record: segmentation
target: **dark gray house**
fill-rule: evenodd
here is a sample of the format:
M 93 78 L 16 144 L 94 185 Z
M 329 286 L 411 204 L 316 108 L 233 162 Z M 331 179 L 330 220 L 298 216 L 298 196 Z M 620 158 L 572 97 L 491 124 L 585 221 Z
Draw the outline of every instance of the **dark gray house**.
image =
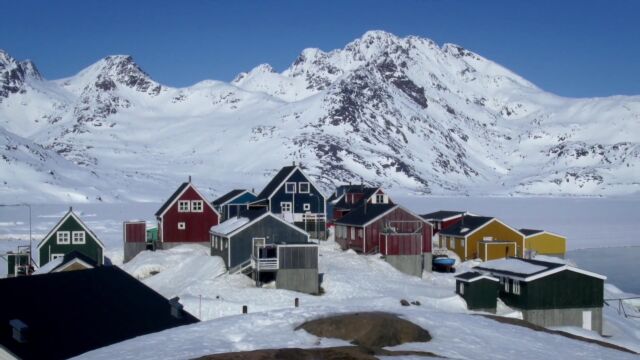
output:
M 222 257 L 230 273 L 236 273 L 240 272 L 249 275 L 259 283 L 275 280 L 277 288 L 281 288 L 308 293 L 315 293 L 319 292 L 318 265 L 318 250 L 317 245 L 309 243 L 309 234 L 296 226 L 263 209 L 243 211 L 237 216 L 211 228 L 211 255 Z
M 265 209 L 286 221 L 295 225 L 309 233 L 315 238 L 326 239 L 326 198 L 314 184 L 303 172 L 301 168 L 294 163 L 292 166 L 283 167 L 248 206 L 252 209 Z
M 521 310 L 524 320 L 543 327 L 564 326 L 576 326 L 602 333 L 602 313 L 605 276 L 580 269 L 560 263 L 524 259 L 511 258 L 488 261 L 474 268 L 473 270 L 499 279 L 499 297 L 506 305 Z

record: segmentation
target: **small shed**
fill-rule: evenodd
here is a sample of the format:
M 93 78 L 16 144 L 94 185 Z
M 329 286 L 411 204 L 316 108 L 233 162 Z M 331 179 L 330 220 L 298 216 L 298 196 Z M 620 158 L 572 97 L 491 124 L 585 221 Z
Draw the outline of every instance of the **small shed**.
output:
M 124 263 L 127 263 L 139 253 L 147 249 L 147 238 L 146 221 L 125 221 L 123 224 L 124 257 Z
M 495 312 L 497 304 L 497 300 L 499 288 L 499 279 L 479 272 L 469 271 L 455 276 L 456 280 L 456 293 L 466 301 L 468 309 L 473 310 L 478 310 L 490 312 Z

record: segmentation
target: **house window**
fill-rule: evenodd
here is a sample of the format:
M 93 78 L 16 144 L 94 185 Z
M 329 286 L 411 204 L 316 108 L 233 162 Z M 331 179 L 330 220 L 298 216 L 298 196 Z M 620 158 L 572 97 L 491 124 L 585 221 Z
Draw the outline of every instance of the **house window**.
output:
M 57 244 L 69 244 L 70 242 L 70 232 L 66 231 L 60 231 L 58 232 L 57 233 Z
M 178 212 L 189 212 L 190 210 L 190 201 L 186 200 L 180 200 L 178 203 Z
M 355 227 L 351 227 L 351 239 L 355 239 Z
M 459 293 L 460 295 L 464 295 L 464 284 L 460 282 L 459 285 Z
M 385 199 L 384 194 L 376 194 L 376 203 L 385 203 Z
M 184 230 L 186 229 L 186 225 L 185 222 L 178 222 L 178 229 L 180 230 Z
M 522 294 L 521 293 L 520 282 L 516 280 L 514 280 L 513 284 L 513 288 L 512 290 L 513 294 L 518 295 Z
M 85 244 L 86 242 L 85 235 L 85 231 L 76 231 L 72 232 L 72 243 L 75 244 Z
M 299 193 L 310 193 L 310 184 L 307 182 L 300 182 L 298 185 L 298 189 Z
M 194 212 L 202 212 L 203 210 L 203 201 L 201 200 L 193 200 L 195 201 L 191 201 L 191 211 Z
M 465 246 L 465 241 L 463 238 L 461 241 L 461 247 L 464 248 Z
M 291 202 L 281 202 L 281 212 L 291 212 L 291 208 L 292 206 Z
M 358 237 L 359 239 L 363 238 L 363 229 L 358 229 Z
M 286 183 L 285 184 L 285 193 L 295 193 L 296 191 L 296 183 L 294 182 L 288 182 Z
M 52 253 L 50 256 L 50 261 L 54 260 L 58 258 L 63 258 L 64 256 L 64 254 L 56 253 Z
M 506 279 L 504 281 L 504 291 L 508 293 L 509 291 L 509 281 L 510 280 Z
M 455 238 L 449 238 L 449 248 L 451 249 L 455 249 Z
M 303 210 L 306 211 L 310 211 L 311 208 L 309 203 L 304 203 L 303 206 Z

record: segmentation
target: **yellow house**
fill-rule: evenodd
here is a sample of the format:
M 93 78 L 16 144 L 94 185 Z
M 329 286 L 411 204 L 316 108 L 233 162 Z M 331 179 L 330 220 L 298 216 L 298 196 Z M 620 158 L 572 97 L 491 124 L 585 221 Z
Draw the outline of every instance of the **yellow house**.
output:
M 484 261 L 508 257 L 524 257 L 525 243 L 525 236 L 519 231 L 507 225 L 496 218 L 479 216 L 465 215 L 460 222 L 446 229 L 442 230 L 439 234 L 439 244 L 441 248 L 446 248 L 456 253 L 463 261 L 478 258 Z
M 555 256 L 564 257 L 566 252 L 566 237 L 543 230 L 525 229 L 518 230 L 525 235 L 525 246 L 527 254 L 538 254 Z

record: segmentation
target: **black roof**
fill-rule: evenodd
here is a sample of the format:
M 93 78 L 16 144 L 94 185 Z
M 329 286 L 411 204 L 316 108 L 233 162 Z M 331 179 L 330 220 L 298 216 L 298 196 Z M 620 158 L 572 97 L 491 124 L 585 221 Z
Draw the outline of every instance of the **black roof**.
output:
M 471 280 L 485 275 L 481 273 L 474 271 L 467 271 L 467 272 L 460 274 L 459 274 L 454 277 L 460 279 L 465 280 Z
M 155 214 L 156 217 L 161 215 L 173 202 L 179 195 L 190 183 L 188 182 L 183 182 L 178 188 L 168 199 L 160 208 Z
M 3 296 L 3 304 L 0 308 L 0 344 L 12 353 L 23 359 L 64 359 L 135 337 L 175 327 L 199 322 L 196 318 L 183 310 L 179 311 L 181 317 L 177 318 L 171 315 L 172 306 L 170 301 L 117 267 L 109 266 L 80 271 L 75 271 L 2 279 L 0 281 L 0 292 Z M 28 326 L 26 333 L 26 343 L 20 343 L 12 338 L 12 328 L 8 323 L 16 318 Z
M 475 269 L 481 270 L 493 273 L 502 274 L 508 276 L 513 276 L 526 278 L 538 274 L 545 272 L 552 269 L 565 266 L 565 264 L 561 263 L 551 262 L 538 260 L 519 258 L 514 257 L 510 257 L 506 259 L 512 260 L 519 261 L 543 267 L 544 268 L 538 271 L 525 273 L 516 271 L 509 271 L 492 268 L 490 262 L 476 266 Z M 495 261 L 501 261 L 499 260 L 492 260 Z
M 291 173 L 297 167 L 294 165 L 292 166 L 287 166 L 282 168 L 272 179 L 266 186 L 258 195 L 256 200 L 265 199 L 269 197 L 278 187 Z
M 345 192 L 343 197 L 335 204 L 335 208 L 350 209 L 356 208 L 364 204 L 368 198 L 372 196 L 379 188 L 375 187 L 366 187 L 362 185 L 351 185 L 349 189 Z M 349 193 L 362 193 L 363 195 L 362 199 L 361 199 L 355 203 L 347 203 L 345 195 Z
M 464 215 L 461 221 L 450 227 L 445 229 L 441 230 L 440 234 L 444 235 L 459 236 L 465 236 L 469 233 L 481 227 L 490 221 L 494 219 L 493 217 L 475 216 L 469 215 Z
M 214 205 L 221 205 L 234 198 L 248 190 L 240 189 L 234 189 L 227 193 L 214 200 L 212 203 Z
M 62 263 L 57 266 L 50 271 L 52 272 L 61 267 L 62 267 L 71 261 L 75 259 L 78 259 L 88 264 L 92 267 L 94 268 L 98 266 L 98 263 L 94 260 L 81 252 L 76 250 L 74 250 L 64 255 Z
M 467 213 L 464 211 L 457 211 L 439 210 L 441 211 L 437 211 L 425 214 L 419 215 L 423 218 L 427 220 L 441 220 L 460 215 Z
M 533 234 L 542 233 L 543 231 L 544 230 L 526 229 L 519 229 L 520 232 L 526 236 L 533 235 Z
M 337 224 L 341 224 L 361 226 L 367 223 L 377 217 L 383 214 L 396 207 L 398 205 L 392 204 L 367 204 L 359 207 L 353 210 L 346 215 L 339 219 L 334 222 Z

